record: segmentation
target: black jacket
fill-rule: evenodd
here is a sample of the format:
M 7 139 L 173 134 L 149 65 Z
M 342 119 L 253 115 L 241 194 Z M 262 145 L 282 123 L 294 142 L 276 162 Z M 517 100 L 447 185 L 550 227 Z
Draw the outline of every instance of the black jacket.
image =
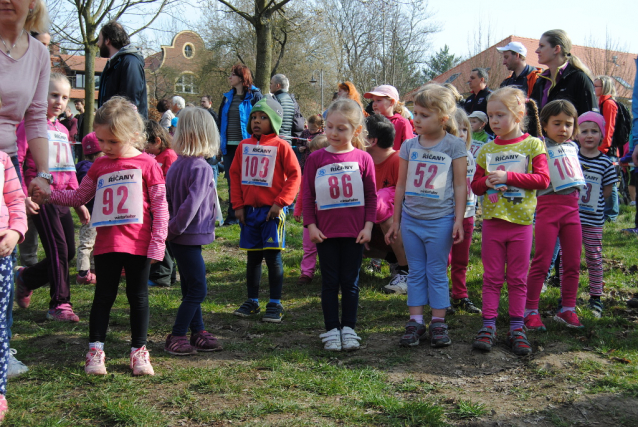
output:
M 98 108 L 114 96 L 125 96 L 137 107 L 138 111 L 145 119 L 148 118 L 147 92 L 144 68 L 144 59 L 137 49 L 129 45 L 122 48 L 108 61 L 100 78 L 100 82 L 98 100 Z
M 465 110 L 468 115 L 475 111 L 480 111 L 487 114 L 486 107 L 487 109 L 487 97 L 492 91 L 487 87 L 476 94 L 473 93 L 465 100 L 464 107 Z M 485 131 L 491 135 L 492 131 L 488 123 L 485 128 Z
M 548 75 L 549 70 L 546 70 L 538 79 L 532 91 L 530 98 L 536 102 L 539 110 L 540 111 L 545 104 L 555 100 L 564 99 L 570 101 L 576 108 L 579 115 L 592 110 L 597 104 L 592 80 L 582 71 L 573 67 L 571 64 L 568 64 L 559 79 L 555 87 L 549 93 L 546 103 L 542 104 L 543 93 L 546 83 L 550 80 L 544 75 Z

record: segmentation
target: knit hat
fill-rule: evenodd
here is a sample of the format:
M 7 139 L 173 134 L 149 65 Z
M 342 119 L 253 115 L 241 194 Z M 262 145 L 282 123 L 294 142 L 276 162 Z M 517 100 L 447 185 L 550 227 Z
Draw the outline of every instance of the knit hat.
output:
M 251 113 L 260 111 L 266 113 L 270 120 L 272 128 L 275 134 L 279 135 L 279 132 L 282 124 L 283 118 L 283 109 L 281 105 L 276 100 L 269 98 L 262 98 L 252 107 Z M 247 126 L 248 133 L 252 135 L 251 121 L 249 120 Z
M 101 151 L 95 132 L 91 132 L 84 137 L 81 142 L 83 150 L 84 155 L 89 155 L 97 153 Z
M 601 132 L 602 138 L 605 139 L 605 129 L 606 123 L 604 117 L 600 114 L 596 112 L 590 111 L 579 116 L 578 121 L 579 126 L 585 122 L 593 122 L 597 124 Z

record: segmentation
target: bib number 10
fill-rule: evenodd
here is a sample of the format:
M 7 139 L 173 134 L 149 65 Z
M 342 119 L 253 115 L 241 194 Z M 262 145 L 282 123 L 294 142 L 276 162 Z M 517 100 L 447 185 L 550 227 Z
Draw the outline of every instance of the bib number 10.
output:
M 341 180 L 336 176 L 331 176 L 328 178 L 329 192 L 331 199 L 337 199 L 341 196 L 341 192 L 343 192 L 343 197 L 348 197 L 348 198 L 353 196 L 353 187 L 351 181 L 352 179 L 350 175 L 346 174 L 341 176 Z
M 103 196 L 103 215 L 109 215 L 113 214 L 115 202 L 115 196 L 120 200 L 117 204 L 117 214 L 126 214 L 129 212 L 127 208 L 123 207 L 128 197 L 128 190 L 126 186 L 119 186 L 115 192 L 114 192 L 113 188 L 108 188 L 104 189 Z
M 426 173 L 430 174 L 425 182 L 425 189 L 434 189 L 434 187 L 431 183 L 435 178 L 437 174 L 438 170 L 438 166 L 434 164 L 426 165 L 428 164 L 419 163 L 416 168 L 415 175 L 417 175 L 414 181 L 414 186 L 418 188 L 422 186 L 425 178 Z
M 266 178 L 268 175 L 269 158 L 265 157 L 259 158 L 255 156 L 245 156 L 245 171 L 244 175 L 253 178 L 258 176 L 261 178 Z
M 565 174 L 571 178 L 577 177 L 576 170 L 569 157 L 561 157 L 563 158 L 558 158 L 554 160 L 554 166 L 556 167 L 562 181 L 566 179 Z M 560 166 L 562 162 L 562 167 Z M 580 166 L 575 166 L 578 167 Z M 564 168 L 564 173 L 563 171 Z

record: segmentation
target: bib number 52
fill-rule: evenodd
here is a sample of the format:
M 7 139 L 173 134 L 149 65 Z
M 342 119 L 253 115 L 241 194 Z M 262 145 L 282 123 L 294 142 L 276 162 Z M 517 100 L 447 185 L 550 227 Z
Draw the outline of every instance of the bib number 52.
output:
M 431 183 L 437 175 L 438 170 L 438 166 L 433 164 L 429 165 L 419 163 L 416 168 L 415 175 L 417 175 L 414 181 L 414 187 L 421 187 L 425 178 L 426 173 L 430 174 L 425 183 L 425 189 L 434 189 L 434 187 Z

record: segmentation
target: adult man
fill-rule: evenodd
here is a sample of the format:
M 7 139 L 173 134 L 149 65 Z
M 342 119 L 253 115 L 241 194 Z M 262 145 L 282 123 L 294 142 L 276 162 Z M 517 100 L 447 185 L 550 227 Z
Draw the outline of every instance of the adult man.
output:
M 144 118 L 148 118 L 147 94 L 144 67 L 144 58 L 136 48 L 130 45 L 129 36 L 121 25 L 115 21 L 110 21 L 102 27 L 98 39 L 98 44 L 100 56 L 109 59 L 101 75 L 98 99 L 98 108 L 114 96 L 123 96 L 127 98 L 136 106 L 138 111 Z
M 170 108 L 176 118 L 178 116 L 181 110 L 185 108 L 185 99 L 180 96 L 174 96 L 171 101 L 171 106 Z
M 77 121 L 77 128 L 76 141 L 80 143 L 85 135 L 83 128 L 83 122 L 85 110 L 85 100 L 82 98 L 74 100 L 74 105 L 78 113 L 75 117 Z M 84 159 L 81 143 L 74 146 L 76 158 L 79 162 Z
M 299 137 L 303 129 L 303 117 L 299 114 L 299 107 L 293 95 L 288 93 L 289 85 L 289 81 L 285 75 L 281 74 L 276 74 L 271 78 L 270 87 L 270 91 L 282 107 L 283 109 L 283 119 L 280 134 L 281 137 L 292 137 L 290 136 Z M 295 119 L 296 115 L 299 119 Z
M 203 97 L 202 95 L 200 102 L 200 106 L 208 111 L 211 115 L 217 124 L 219 121 L 218 116 L 213 107 L 212 108 L 211 96 L 209 95 L 204 95 Z
M 464 104 L 464 109 L 468 115 L 475 111 L 481 111 L 486 114 L 487 98 L 491 91 L 487 88 L 488 78 L 488 73 L 486 69 L 482 68 L 475 68 L 471 70 L 470 78 L 467 82 L 472 93 L 466 100 Z M 485 129 L 489 134 L 493 134 L 488 124 Z
M 536 81 L 542 70 L 538 68 L 528 65 L 526 61 L 527 50 L 523 44 L 519 42 L 511 42 L 503 47 L 497 47 L 496 49 L 503 54 L 503 64 L 512 74 L 501 83 L 500 87 L 513 86 L 523 91 L 529 97 Z

